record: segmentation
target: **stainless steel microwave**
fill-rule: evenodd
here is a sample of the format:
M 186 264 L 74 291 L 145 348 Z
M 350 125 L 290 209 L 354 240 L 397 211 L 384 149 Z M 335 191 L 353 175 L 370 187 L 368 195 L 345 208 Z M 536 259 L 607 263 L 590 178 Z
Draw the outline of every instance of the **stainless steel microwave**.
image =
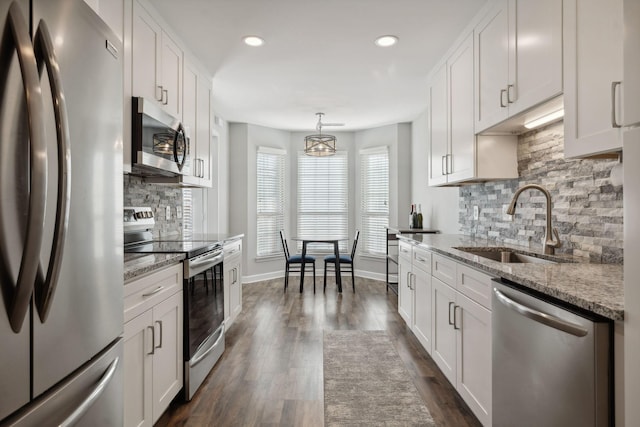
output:
M 190 175 L 189 167 L 190 143 L 188 134 L 181 122 L 164 111 L 152 101 L 139 97 L 132 97 L 132 173 L 143 176 L 159 176 L 172 177 L 184 175 Z

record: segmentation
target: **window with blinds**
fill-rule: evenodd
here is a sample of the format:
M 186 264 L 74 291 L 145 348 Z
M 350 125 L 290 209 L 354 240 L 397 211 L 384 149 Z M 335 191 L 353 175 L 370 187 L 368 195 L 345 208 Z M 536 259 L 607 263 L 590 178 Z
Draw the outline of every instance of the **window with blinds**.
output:
M 259 147 L 257 155 L 257 256 L 262 257 L 278 255 L 282 255 L 283 251 L 279 233 L 284 227 L 285 194 L 285 167 L 286 151 L 271 148 Z
M 334 156 L 320 157 L 309 156 L 300 151 L 298 156 L 297 225 L 297 235 L 301 238 L 329 238 L 348 239 L 348 160 L 347 153 L 338 151 Z M 323 251 L 333 251 L 333 245 L 314 244 L 309 249 Z M 347 251 L 347 240 L 340 242 L 340 252 Z M 298 250 L 301 250 L 301 243 L 298 241 Z
M 362 150 L 360 154 L 361 212 L 361 234 L 359 245 L 363 254 L 384 256 L 386 252 L 386 228 L 389 224 L 389 155 L 387 146 L 373 149 Z

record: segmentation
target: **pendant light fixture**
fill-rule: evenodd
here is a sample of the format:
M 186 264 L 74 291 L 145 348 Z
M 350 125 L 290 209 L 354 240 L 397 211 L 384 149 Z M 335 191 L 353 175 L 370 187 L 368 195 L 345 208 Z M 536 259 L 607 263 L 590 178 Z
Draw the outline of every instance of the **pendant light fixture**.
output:
M 309 135 L 305 137 L 305 146 L 304 150 L 305 154 L 312 156 L 321 157 L 334 155 L 336 152 L 336 137 L 332 135 L 322 134 L 322 126 L 343 126 L 343 123 L 335 123 L 323 124 L 321 120 L 324 113 L 316 113 L 318 120 L 316 127 L 318 134 Z

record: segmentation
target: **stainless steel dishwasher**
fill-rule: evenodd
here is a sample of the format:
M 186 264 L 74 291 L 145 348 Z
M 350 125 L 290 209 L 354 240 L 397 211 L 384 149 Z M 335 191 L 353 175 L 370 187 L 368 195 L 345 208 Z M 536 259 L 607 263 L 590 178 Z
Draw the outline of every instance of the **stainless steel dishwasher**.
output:
M 560 427 L 577 426 L 583 427 L 612 425 L 612 391 L 611 322 L 605 319 L 578 314 L 557 304 L 544 301 L 505 281 L 493 280 L 492 333 L 493 427 L 530 426 Z

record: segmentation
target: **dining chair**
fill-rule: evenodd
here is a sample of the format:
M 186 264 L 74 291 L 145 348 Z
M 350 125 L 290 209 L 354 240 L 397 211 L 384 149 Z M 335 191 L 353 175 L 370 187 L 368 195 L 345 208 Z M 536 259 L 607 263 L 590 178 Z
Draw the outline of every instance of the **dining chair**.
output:
M 339 255 L 340 268 L 341 274 L 343 271 L 351 273 L 352 280 L 352 284 L 353 292 L 355 292 L 355 281 L 353 264 L 356 252 L 357 243 L 359 238 L 359 230 L 356 230 L 352 248 L 350 255 Z M 335 272 L 335 255 L 331 254 L 324 257 L 324 284 L 323 291 L 326 290 L 326 285 L 327 271 L 328 267 L 332 268 Z
M 284 252 L 286 264 L 285 271 L 285 278 L 284 291 L 286 292 L 288 285 L 289 272 L 296 272 L 298 273 L 302 271 L 302 255 L 298 254 L 291 256 L 289 252 L 288 246 L 284 231 L 280 229 L 280 235 Z M 316 285 L 315 281 L 316 277 L 315 263 L 316 257 L 309 255 L 305 255 L 305 268 L 312 265 L 313 271 L 313 278 L 314 294 Z

